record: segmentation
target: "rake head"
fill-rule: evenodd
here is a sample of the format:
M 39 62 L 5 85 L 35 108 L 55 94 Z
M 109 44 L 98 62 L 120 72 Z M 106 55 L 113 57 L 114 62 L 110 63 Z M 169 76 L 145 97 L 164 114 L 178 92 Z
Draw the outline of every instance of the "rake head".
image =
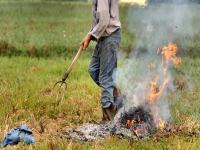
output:
M 67 87 L 67 83 L 65 81 L 61 80 L 57 82 L 56 82 L 53 87 L 54 90 L 56 86 L 59 86 L 60 88 L 64 86 L 66 89 Z
M 64 86 L 66 89 L 67 87 L 66 79 L 68 78 L 70 72 L 68 69 L 64 74 L 62 80 L 59 81 L 54 84 L 53 88 L 54 90 L 57 85 L 60 87 L 60 88 Z
M 54 84 L 53 89 L 58 85 L 61 85 L 59 86 L 60 88 L 64 85 L 66 87 L 67 87 L 67 83 L 65 82 L 69 75 L 72 70 L 72 69 L 74 65 L 78 59 L 80 55 L 82 50 L 83 50 L 83 46 L 81 46 L 78 51 L 70 65 L 67 69 L 63 76 L 62 80 L 59 81 Z

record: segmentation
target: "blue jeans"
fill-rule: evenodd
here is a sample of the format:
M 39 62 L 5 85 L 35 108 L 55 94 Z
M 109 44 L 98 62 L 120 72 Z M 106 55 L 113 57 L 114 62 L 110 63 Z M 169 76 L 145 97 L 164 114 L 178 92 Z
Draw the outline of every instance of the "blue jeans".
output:
M 115 75 L 117 67 L 117 53 L 121 39 L 120 29 L 119 29 L 113 33 L 109 36 L 100 38 L 93 52 L 93 53 L 89 67 L 89 71 L 90 75 L 96 84 L 101 87 L 101 91 L 102 91 L 101 95 L 101 99 L 102 107 L 104 108 L 108 108 L 113 102 L 113 92 L 115 85 L 115 81 L 116 75 Z

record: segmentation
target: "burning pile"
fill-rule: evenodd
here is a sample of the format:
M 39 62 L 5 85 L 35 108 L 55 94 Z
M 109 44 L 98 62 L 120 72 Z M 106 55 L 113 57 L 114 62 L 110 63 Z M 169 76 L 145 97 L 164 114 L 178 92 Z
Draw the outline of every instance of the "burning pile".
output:
M 142 134 L 144 134 L 149 132 L 154 128 L 161 130 L 163 130 L 167 124 L 166 120 L 159 115 L 161 110 L 160 109 L 157 105 L 157 102 L 161 99 L 163 94 L 166 90 L 166 89 L 171 82 L 171 77 L 168 70 L 170 65 L 179 65 L 181 62 L 181 58 L 177 57 L 178 50 L 177 46 L 173 43 L 169 43 L 168 45 L 160 49 L 158 49 L 157 53 L 162 55 L 162 63 L 157 66 L 155 64 L 151 64 L 150 66 L 150 70 L 156 73 L 152 73 L 150 79 L 149 85 L 147 87 L 145 94 L 142 98 L 144 99 L 143 101 L 135 111 L 129 110 L 128 113 L 125 113 L 121 116 L 125 116 L 121 118 L 123 118 L 122 124 L 126 124 L 126 127 L 132 130 L 136 136 L 140 137 L 142 132 Z M 161 68 L 162 72 L 158 74 L 155 70 L 158 68 Z
M 70 129 L 65 132 L 64 136 L 70 139 L 75 139 L 87 141 L 95 140 L 113 134 L 119 137 L 138 138 L 143 138 L 148 136 L 152 131 L 159 130 L 164 130 L 167 124 L 167 120 L 160 115 L 162 111 L 157 104 L 163 97 L 164 93 L 166 93 L 167 89 L 172 81 L 169 71 L 169 67 L 173 65 L 179 65 L 181 62 L 181 58 L 177 57 L 178 50 L 177 46 L 173 43 L 169 43 L 168 45 L 160 49 L 158 49 L 157 54 L 162 54 L 162 63 L 156 64 L 151 63 L 149 67 L 150 73 L 150 77 L 145 81 L 147 86 L 145 88 L 141 93 L 145 93 L 135 97 L 142 99 L 139 105 L 135 106 L 128 106 L 128 110 L 126 107 L 126 101 L 124 106 L 118 113 L 113 121 L 105 124 L 85 124 L 80 127 L 76 129 Z M 156 71 L 159 70 L 159 73 Z
M 155 127 L 152 116 L 150 112 L 147 107 L 139 107 L 137 108 L 133 108 L 127 112 L 121 115 L 120 120 L 119 120 L 121 124 L 123 124 L 127 129 L 131 130 L 134 135 L 139 138 L 144 138 L 142 137 L 148 136 L 148 135 L 152 130 L 153 132 L 154 127 Z

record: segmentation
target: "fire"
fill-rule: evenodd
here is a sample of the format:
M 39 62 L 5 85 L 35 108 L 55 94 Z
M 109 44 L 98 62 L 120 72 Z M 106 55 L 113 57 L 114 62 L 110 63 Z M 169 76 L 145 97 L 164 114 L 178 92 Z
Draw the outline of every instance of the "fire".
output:
M 164 120 L 160 118 L 158 124 L 158 128 L 162 130 L 164 129 L 165 125 L 165 121 Z
M 170 79 L 168 78 L 166 78 L 163 82 L 161 86 L 160 87 L 157 80 L 159 79 L 157 78 L 155 79 L 154 79 L 150 82 L 150 86 L 149 93 L 147 97 L 147 100 L 149 104 L 154 104 L 156 100 L 157 100 L 160 95 L 162 95 L 163 92 L 167 84 L 169 83 Z
M 163 47 L 164 48 L 159 49 L 159 50 L 162 56 L 162 63 L 161 67 L 163 68 L 163 73 L 164 77 L 163 81 L 159 81 L 159 77 L 158 75 L 151 80 L 149 85 L 150 85 L 149 89 L 148 90 L 147 97 L 146 97 L 148 104 L 152 105 L 156 104 L 155 103 L 163 93 L 165 89 L 169 83 L 170 81 L 170 77 L 167 73 L 168 69 L 168 65 L 170 61 L 171 62 L 175 65 L 179 65 L 181 62 L 181 58 L 177 57 L 178 51 L 177 45 L 173 43 L 169 43 L 168 45 Z M 158 110 L 154 110 L 154 117 L 155 117 L 157 121 L 155 121 L 158 128 L 160 129 L 164 129 L 165 125 L 165 121 L 163 119 L 159 118 L 159 112 Z
M 159 79 L 159 77 L 158 76 L 153 79 L 152 80 L 150 83 L 150 87 L 149 92 L 147 98 L 147 99 L 150 104 L 154 104 L 155 102 L 158 98 L 163 92 L 165 88 L 168 84 L 170 81 L 170 77 L 166 75 L 166 73 L 168 69 L 167 66 L 168 68 L 167 64 L 171 61 L 176 65 L 180 64 L 181 62 L 181 58 L 179 57 L 177 57 L 178 50 L 177 45 L 173 43 L 169 43 L 166 47 L 165 45 L 161 50 L 162 58 L 162 64 L 164 77 L 164 81 L 159 85 L 158 81 Z M 160 50 L 159 48 L 159 50 L 158 53 Z
M 162 95 L 163 91 L 170 81 L 170 77 L 166 75 L 167 69 L 168 71 L 167 64 L 172 61 L 173 63 L 173 64 L 177 65 L 181 63 L 181 58 L 177 57 L 178 50 L 177 45 L 173 43 L 169 43 L 168 45 L 163 47 L 164 48 L 158 49 L 158 53 L 160 51 L 162 55 L 162 61 L 163 73 L 165 77 L 163 81 L 163 82 L 159 83 L 161 84 L 159 86 L 158 79 L 159 81 L 159 76 L 157 76 L 150 82 L 150 86 L 149 91 L 147 95 L 147 99 L 148 103 L 153 104 L 154 104 L 160 95 Z M 148 67 L 151 68 L 156 68 L 154 64 L 153 66 L 155 67 Z
M 170 81 L 170 77 L 166 75 L 167 70 L 168 71 L 167 65 L 171 60 L 175 66 L 181 63 L 181 58 L 177 57 L 178 50 L 177 45 L 173 43 L 169 43 L 168 45 L 163 47 L 163 48 L 158 50 L 158 52 L 161 51 L 162 57 L 162 64 L 164 77 L 165 77 L 162 83 L 161 82 L 159 86 L 158 79 L 159 81 L 159 76 L 157 76 L 150 82 L 150 86 L 149 91 L 147 98 L 148 102 L 151 104 L 155 103 L 156 99 L 162 94 L 165 88 L 168 84 Z
M 156 65 L 153 63 L 149 63 L 148 68 L 151 70 L 149 71 L 153 71 L 157 69 L 162 71 L 164 72 L 159 72 L 159 74 L 153 76 L 150 82 L 149 81 L 149 85 L 147 88 L 147 93 L 145 94 L 146 104 L 149 105 L 150 111 L 152 118 L 153 122 L 155 125 L 155 127 L 161 130 L 163 130 L 164 129 L 166 125 L 166 121 L 160 116 L 160 110 L 156 103 L 163 94 L 168 85 L 169 85 L 171 78 L 170 74 L 168 73 L 169 65 L 172 61 L 172 65 L 179 65 L 181 62 L 181 58 L 177 56 L 178 52 L 178 50 L 177 45 L 173 43 L 170 43 L 166 46 L 165 46 L 158 51 L 162 56 L 162 63 L 157 65 Z M 135 127 L 137 128 L 133 128 L 133 132 L 137 135 L 141 133 L 143 129 L 144 131 L 145 129 L 141 126 L 142 127 L 137 127 L 143 122 L 144 122 L 143 118 L 140 113 L 138 116 L 138 117 L 131 119 L 127 119 L 126 122 L 126 127 L 128 128 Z
M 129 120 L 128 118 L 126 125 L 129 129 L 134 123 L 134 120 Z
M 177 45 L 173 43 L 169 43 L 166 47 L 165 45 L 161 50 L 162 58 L 162 62 L 163 66 L 164 64 L 168 64 L 171 60 L 175 65 L 179 65 L 181 62 L 181 58 L 177 57 L 178 50 Z

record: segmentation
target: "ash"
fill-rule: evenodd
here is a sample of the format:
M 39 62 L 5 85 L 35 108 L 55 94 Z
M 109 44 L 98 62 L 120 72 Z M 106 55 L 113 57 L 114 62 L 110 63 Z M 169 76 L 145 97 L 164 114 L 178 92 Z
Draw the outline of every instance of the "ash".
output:
M 153 129 L 155 129 L 155 125 L 153 124 L 153 120 L 150 112 L 142 107 L 138 107 L 140 108 L 133 108 L 128 111 L 129 112 L 119 111 L 118 113 L 115 117 L 113 121 L 108 122 L 100 124 L 96 124 L 86 123 L 77 128 L 70 128 L 63 132 L 62 137 L 69 139 L 84 141 L 90 141 L 99 140 L 103 139 L 108 136 L 118 136 L 116 137 L 121 138 L 138 139 L 148 137 Z M 127 125 L 127 120 L 134 120 L 134 124 Z

